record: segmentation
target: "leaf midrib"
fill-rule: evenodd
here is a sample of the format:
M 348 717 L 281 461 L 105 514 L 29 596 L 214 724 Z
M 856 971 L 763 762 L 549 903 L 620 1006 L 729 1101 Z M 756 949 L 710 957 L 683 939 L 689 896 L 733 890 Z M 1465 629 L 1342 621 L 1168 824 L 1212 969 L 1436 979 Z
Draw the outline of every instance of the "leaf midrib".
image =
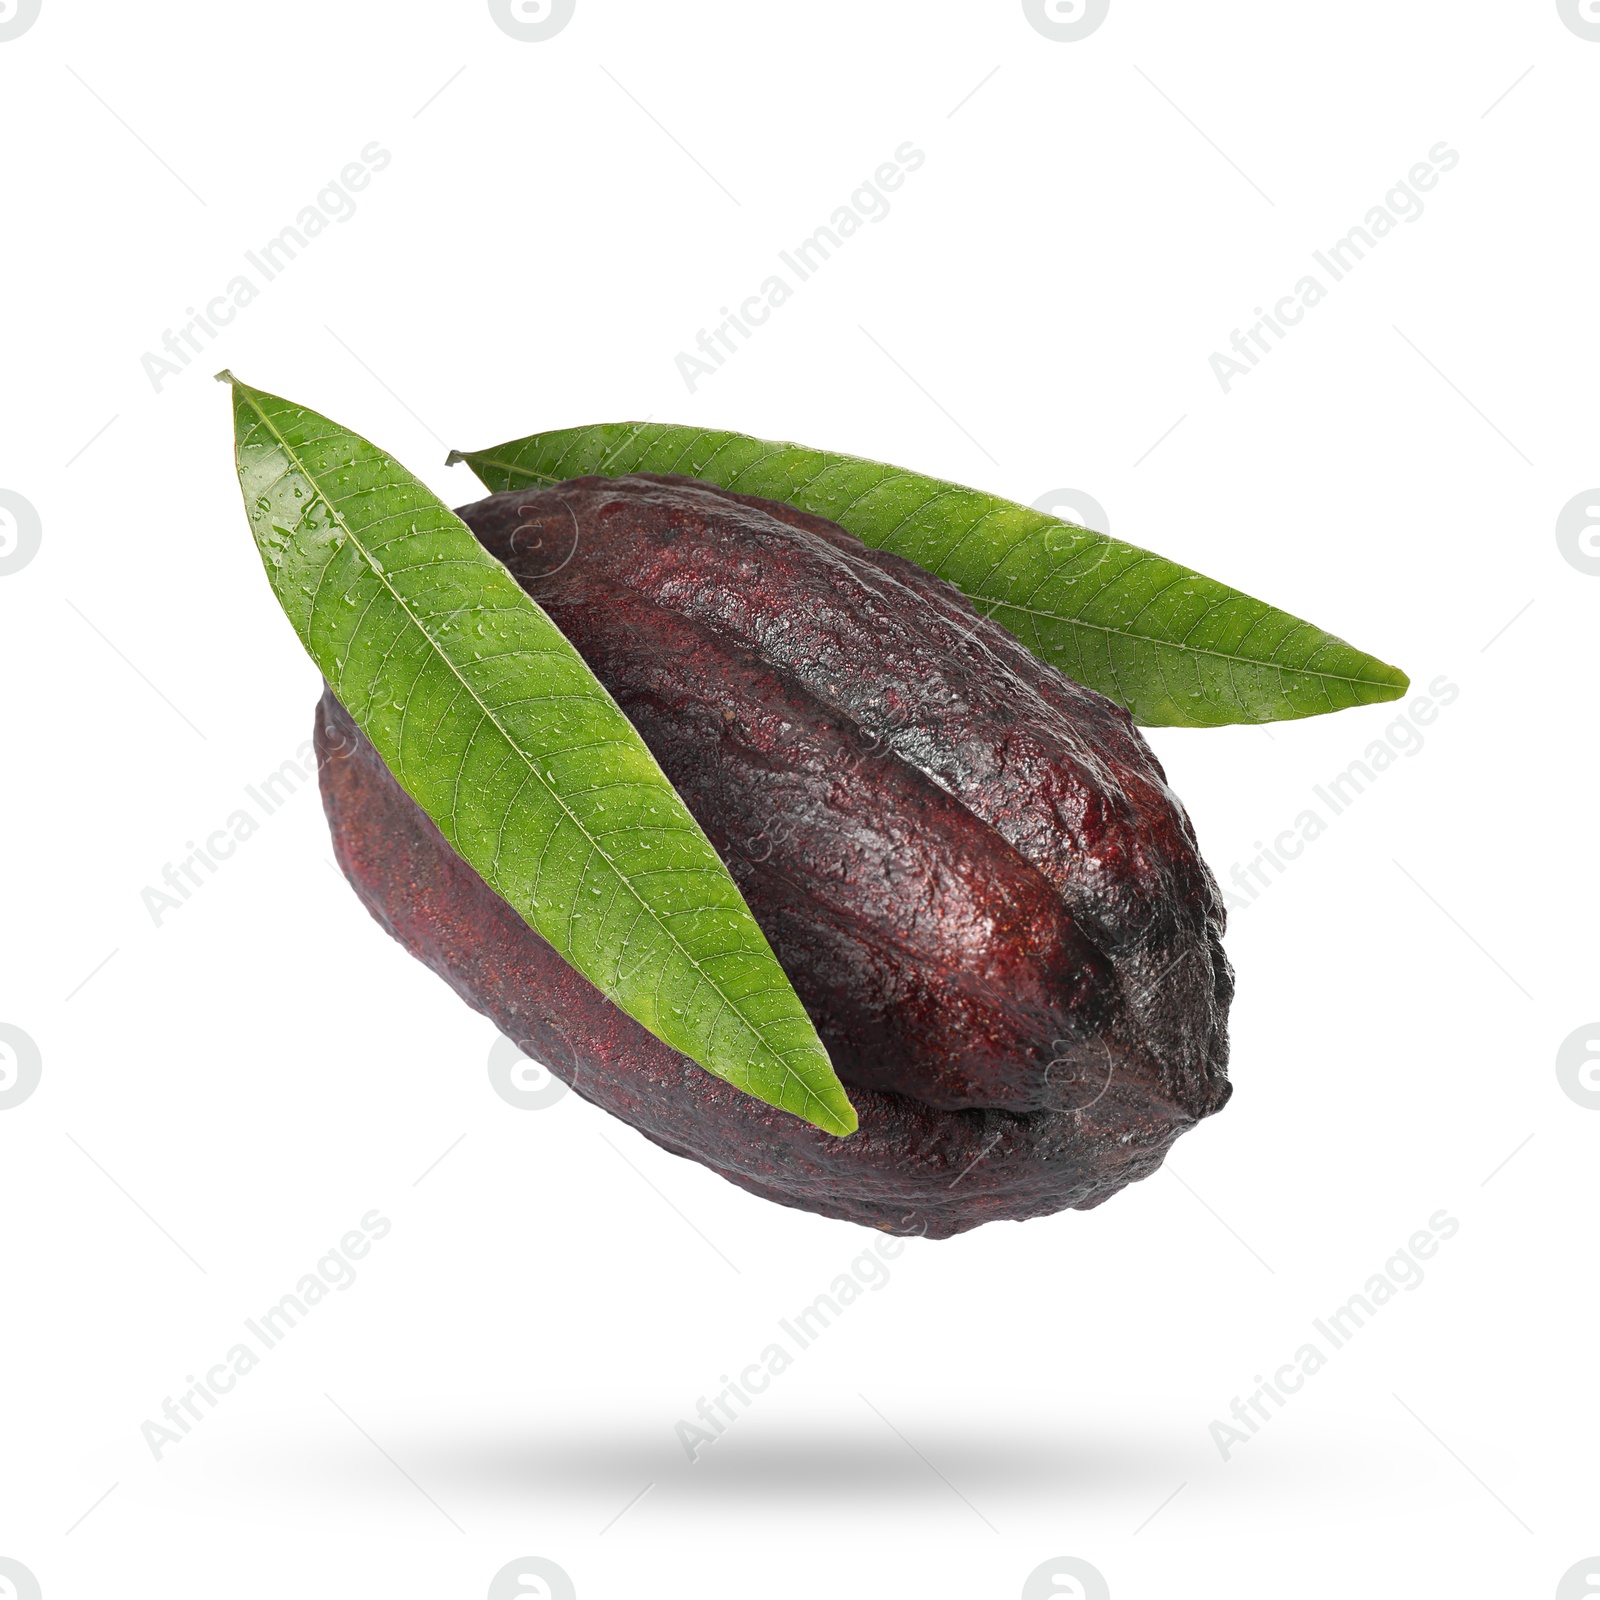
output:
M 746 1018 L 709 972 L 688 951 L 632 885 L 627 877 L 547 781 L 423 624 L 402 595 L 389 583 L 387 572 L 374 564 L 373 558 L 332 497 L 322 493 L 318 478 L 248 390 L 247 402 L 293 464 L 317 490 L 374 575 L 389 592 L 402 613 L 448 669 L 540 785 L 594 851 L 604 860 L 618 881 L 693 970 L 698 980 L 707 984 L 722 1003 L 753 1034 L 767 1052 L 779 1062 L 785 1075 L 797 1085 L 808 1103 L 815 1103 L 832 1117 L 832 1111 L 789 1066 L 785 1055 L 766 1039 L 754 1022 Z
M 498 468 L 503 471 L 511 473 L 519 473 L 538 480 L 545 486 L 555 486 L 567 480 L 550 477 L 520 464 L 502 461 L 498 459 L 476 454 L 461 458 L 477 464 Z
M 1162 649 L 1168 649 L 1234 664 L 1269 668 L 1275 671 L 1295 673 L 1310 678 L 1377 687 L 1393 687 L 1392 683 L 1382 678 L 1358 676 L 1306 666 L 1292 666 L 1276 662 L 1265 656 L 1247 656 L 1152 636 L 1132 628 L 1121 628 L 1092 623 L 1058 613 L 1045 611 L 1015 602 L 982 597 L 995 609 L 1005 609 L 1078 628 L 1100 632 Z M 522 474 L 553 487 L 566 480 L 550 477 L 520 463 L 504 461 L 494 457 L 473 454 L 472 461 L 510 473 Z M 901 520 L 894 532 L 925 510 L 925 504 Z M 961 488 L 957 485 L 942 485 L 941 495 Z M 1185 578 L 1204 579 L 1202 574 L 1185 572 Z
M 1297 667 L 1274 661 L 1264 656 L 1241 656 L 1222 651 L 1154 637 L 1134 630 L 1087 622 L 1062 614 L 1044 611 L 1009 601 L 990 600 L 985 602 L 997 610 L 1006 609 L 1074 627 L 1107 633 L 1158 648 L 1205 656 L 1232 663 L 1261 667 L 1335 681 L 1389 687 L 1395 686 L 1379 678 L 1358 677 L 1311 667 Z

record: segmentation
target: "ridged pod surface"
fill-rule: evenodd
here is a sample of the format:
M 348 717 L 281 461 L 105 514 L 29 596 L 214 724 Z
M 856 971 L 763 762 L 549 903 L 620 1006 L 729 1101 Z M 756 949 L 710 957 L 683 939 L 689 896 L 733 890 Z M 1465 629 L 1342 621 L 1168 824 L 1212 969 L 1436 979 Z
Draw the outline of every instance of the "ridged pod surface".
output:
M 828 520 L 684 478 L 640 475 L 494 495 L 457 513 L 559 626 L 629 717 L 732 873 L 818 1030 L 861 1118 L 859 1132 L 841 1140 L 728 1087 L 649 1034 L 562 960 L 442 839 L 329 692 L 316 717 L 324 800 L 341 866 L 380 923 L 507 1034 L 585 1095 L 661 1144 L 772 1200 L 900 1233 L 945 1237 L 987 1221 L 1092 1207 L 1155 1169 L 1174 1137 L 1227 1102 L 1225 1017 L 1233 980 L 1221 946 L 1222 906 L 1183 809 L 1126 712 L 1049 668 L 946 584 L 900 557 L 869 549 Z

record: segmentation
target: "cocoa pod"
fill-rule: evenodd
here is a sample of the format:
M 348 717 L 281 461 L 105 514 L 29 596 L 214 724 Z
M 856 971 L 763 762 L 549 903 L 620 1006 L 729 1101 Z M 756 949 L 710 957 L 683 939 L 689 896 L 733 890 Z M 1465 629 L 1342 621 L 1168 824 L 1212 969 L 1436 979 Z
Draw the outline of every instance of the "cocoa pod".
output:
M 729 1087 L 651 1035 L 573 969 L 459 858 L 328 691 L 316 717 L 323 797 L 341 867 L 380 923 L 506 1033 L 586 1096 L 660 1143 L 768 1199 L 895 1232 L 946 1237 L 987 1221 L 1092 1207 L 1156 1168 L 1174 1137 L 1227 1102 L 1225 1020 L 1233 979 L 1221 947 L 1222 901 L 1159 765 L 1123 710 L 1044 665 L 949 586 L 901 558 L 867 548 L 831 521 L 684 478 L 638 475 L 493 495 L 457 513 L 562 630 L 627 714 L 728 866 L 823 1039 L 861 1119 L 859 1132 L 841 1140 Z

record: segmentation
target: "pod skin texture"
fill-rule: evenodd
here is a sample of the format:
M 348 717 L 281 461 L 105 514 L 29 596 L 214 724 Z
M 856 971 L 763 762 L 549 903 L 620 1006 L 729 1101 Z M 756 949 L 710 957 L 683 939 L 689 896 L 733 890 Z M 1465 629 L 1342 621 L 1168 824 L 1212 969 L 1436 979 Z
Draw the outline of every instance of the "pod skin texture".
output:
M 1226 1018 L 1233 977 L 1221 947 L 1223 904 L 1163 771 L 1124 711 L 1043 664 L 948 585 L 901 558 L 868 548 L 829 520 L 685 478 L 639 474 L 494 495 L 457 513 L 558 625 L 624 709 L 731 871 L 817 1027 L 860 1117 L 860 1131 L 841 1140 L 731 1088 L 655 1038 L 573 969 L 462 861 L 399 784 L 329 690 L 316 712 L 322 793 L 340 866 L 380 924 L 506 1033 L 584 1095 L 666 1147 L 773 1201 L 903 1234 L 947 1237 L 985 1222 L 1090 1208 L 1156 1168 L 1174 1137 L 1228 1100 Z

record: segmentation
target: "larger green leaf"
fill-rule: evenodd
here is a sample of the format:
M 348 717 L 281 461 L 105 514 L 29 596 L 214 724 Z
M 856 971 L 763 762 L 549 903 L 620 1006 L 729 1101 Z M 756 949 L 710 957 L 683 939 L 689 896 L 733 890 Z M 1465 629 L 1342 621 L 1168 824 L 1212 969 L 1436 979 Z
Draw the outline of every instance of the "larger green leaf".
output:
M 961 589 L 976 606 L 1070 678 L 1119 702 L 1144 725 L 1209 726 L 1300 718 L 1399 697 L 1409 686 L 1408 676 L 1320 628 L 1148 551 L 990 494 L 870 460 L 732 433 L 664 424 L 618 423 L 546 432 L 484 450 L 450 455 L 468 463 L 491 491 L 524 488 L 589 474 L 680 473 L 827 517 L 872 546 L 903 555 Z
M 250 523 L 276 595 L 317 666 L 403 786 L 479 874 L 576 968 L 660 1039 L 742 1090 L 839 1135 L 855 1131 L 857 1118 L 807 1014 L 730 875 L 627 718 L 546 614 L 423 484 L 368 442 L 316 413 L 219 374 L 233 385 L 238 471 Z

